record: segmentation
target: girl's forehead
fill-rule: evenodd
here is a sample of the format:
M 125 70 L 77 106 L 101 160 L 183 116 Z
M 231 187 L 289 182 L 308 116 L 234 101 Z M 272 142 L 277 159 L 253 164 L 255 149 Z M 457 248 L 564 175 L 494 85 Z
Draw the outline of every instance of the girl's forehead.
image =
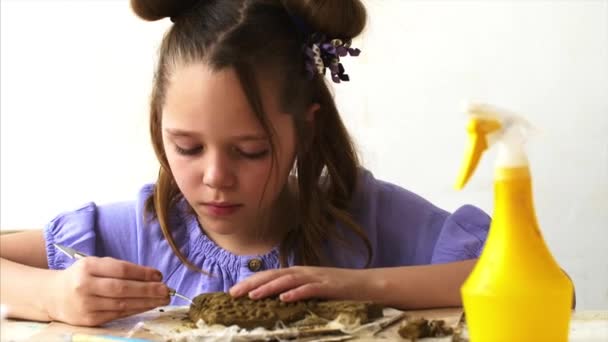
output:
M 241 86 L 236 74 L 232 68 L 226 68 L 218 70 L 214 70 L 202 63 L 198 63 L 176 67 L 170 76 L 166 91 L 167 106 L 189 106 L 198 105 L 205 106 L 223 104 L 243 111 L 249 108 L 246 96 Z
M 187 105 L 204 105 L 208 106 L 212 104 L 216 105 L 222 103 L 226 106 L 232 107 L 240 111 L 252 111 L 248 98 L 238 77 L 235 71 L 232 67 L 228 67 L 220 69 L 214 69 L 203 63 L 195 63 L 176 67 L 170 76 L 166 91 L 166 95 L 167 101 L 180 99 L 180 103 Z M 271 110 L 278 106 L 278 94 L 276 84 L 261 76 L 257 81 L 257 85 L 264 107 Z M 176 103 L 167 103 L 173 105 Z
M 202 131 L 218 130 L 214 133 L 226 135 L 260 134 L 264 132 L 262 127 L 255 115 L 236 73 L 233 68 L 226 68 L 215 70 L 202 63 L 179 66 L 175 68 L 168 81 L 162 118 L 164 127 L 175 130 L 188 131 Z M 287 118 L 280 111 L 276 97 L 276 92 L 272 91 L 270 83 L 262 81 L 259 90 L 265 113 L 272 125 L 276 127 L 279 121 Z

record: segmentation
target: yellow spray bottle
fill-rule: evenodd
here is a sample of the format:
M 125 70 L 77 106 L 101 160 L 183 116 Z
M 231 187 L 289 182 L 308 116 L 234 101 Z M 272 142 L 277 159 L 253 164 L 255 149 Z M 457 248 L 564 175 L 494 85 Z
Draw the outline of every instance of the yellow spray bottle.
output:
M 573 296 L 573 284 L 558 265 L 548 248 L 539 229 L 533 205 L 531 179 L 524 143 L 531 127 L 526 120 L 510 112 L 485 104 L 470 104 L 467 109 L 469 120 L 468 127 L 469 143 L 466 158 L 455 188 L 462 189 L 474 171 L 483 151 L 496 142 L 499 146 L 494 178 L 494 212 L 487 240 L 482 253 L 475 267 L 461 289 L 469 336 L 472 342 L 523 341 L 567 341 Z

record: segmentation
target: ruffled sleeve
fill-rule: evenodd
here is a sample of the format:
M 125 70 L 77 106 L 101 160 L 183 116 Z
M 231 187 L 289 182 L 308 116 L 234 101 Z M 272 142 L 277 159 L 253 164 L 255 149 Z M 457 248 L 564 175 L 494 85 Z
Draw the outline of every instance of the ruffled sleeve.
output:
M 160 241 L 158 237 L 163 235 L 151 229 L 147 235 L 140 234 L 147 227 L 144 223 L 140 208 L 147 193 L 147 187 L 140 191 L 138 200 L 99 205 L 90 202 L 75 210 L 62 213 L 52 220 L 43 230 L 45 240 L 48 263 L 50 269 L 64 269 L 71 265 L 74 261 L 55 248 L 53 244 L 58 244 L 72 248 L 87 255 L 102 257 L 111 257 L 140 264 L 146 256 L 141 253 L 141 246 L 147 243 L 151 245 L 151 251 L 156 244 L 147 241 L 153 239 Z
M 459 261 L 478 257 L 484 245 L 490 222 L 490 217 L 480 209 L 470 205 L 463 206 L 453 213 L 441 209 L 422 197 L 397 185 L 376 179 L 369 171 L 363 169 L 360 178 L 360 185 L 354 197 L 351 212 L 355 220 L 364 231 L 372 248 L 370 267 L 388 267 L 422 265 Z M 366 263 L 365 247 L 362 242 L 347 231 L 345 235 L 349 237 L 349 245 L 355 246 L 358 253 L 350 253 L 348 249 L 332 245 L 327 248 L 328 254 L 335 265 L 350 268 L 362 268 Z
M 45 227 L 44 232 L 49 269 L 66 269 L 75 262 L 55 248 L 53 244 L 60 244 L 91 256 L 108 257 L 154 268 L 162 272 L 166 284 L 193 297 L 203 290 L 214 291 L 226 290 L 235 283 L 226 283 L 214 277 L 206 277 L 198 272 L 190 270 L 174 253 L 164 236 L 157 220 L 145 211 L 145 203 L 153 193 L 154 186 L 150 184 L 141 188 L 135 200 L 131 201 L 103 204 L 89 203 L 73 211 L 60 214 Z M 185 202 L 180 202 L 177 208 L 169 214 L 169 224 L 176 245 L 180 246 L 181 252 L 197 266 L 203 266 L 206 271 L 215 271 L 216 264 L 223 262 L 217 255 L 203 255 L 194 253 L 192 246 L 199 247 L 194 243 L 201 235 L 196 217 L 189 212 Z M 233 270 L 229 269 L 225 279 L 237 279 Z M 245 261 L 239 260 L 240 269 L 247 269 L 247 260 L 243 257 Z M 268 265 L 273 265 L 269 260 Z
M 95 225 L 97 213 L 97 209 L 95 203 L 89 203 L 76 210 L 60 214 L 49 223 L 44 229 L 44 233 L 48 263 L 50 269 L 64 269 L 73 263 L 73 261 L 54 247 L 53 244 L 58 244 L 70 247 L 88 255 L 96 255 L 96 238 Z
M 479 257 L 485 243 L 490 224 L 490 217 L 484 212 L 476 207 L 470 205 L 466 205 L 461 207 L 446 218 L 442 226 L 434 248 L 431 263 L 435 264 L 440 263 L 445 263 L 475 258 Z

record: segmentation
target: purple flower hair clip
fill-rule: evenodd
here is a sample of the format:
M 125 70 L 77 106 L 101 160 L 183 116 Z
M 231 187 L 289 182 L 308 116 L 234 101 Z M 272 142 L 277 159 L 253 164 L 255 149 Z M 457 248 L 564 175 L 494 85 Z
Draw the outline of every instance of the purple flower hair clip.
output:
M 350 81 L 349 76 L 345 73 L 345 69 L 340 61 L 340 57 L 344 57 L 348 55 L 355 57 L 359 55 L 361 51 L 355 48 L 351 48 L 351 40 L 327 39 L 326 36 L 320 33 L 313 33 L 304 47 L 304 53 L 306 57 L 306 70 L 310 79 L 312 79 L 315 72 L 325 76 L 326 68 L 330 70 L 331 77 L 334 83 L 339 83 L 342 81 Z

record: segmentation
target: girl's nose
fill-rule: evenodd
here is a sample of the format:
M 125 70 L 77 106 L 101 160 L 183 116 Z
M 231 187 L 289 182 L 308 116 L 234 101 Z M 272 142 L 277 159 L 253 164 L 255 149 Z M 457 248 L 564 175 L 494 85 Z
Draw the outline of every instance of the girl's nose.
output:
M 232 188 L 235 184 L 236 178 L 232 172 L 229 160 L 216 152 L 213 156 L 209 156 L 209 158 L 204 169 L 203 180 L 204 185 L 216 189 Z

